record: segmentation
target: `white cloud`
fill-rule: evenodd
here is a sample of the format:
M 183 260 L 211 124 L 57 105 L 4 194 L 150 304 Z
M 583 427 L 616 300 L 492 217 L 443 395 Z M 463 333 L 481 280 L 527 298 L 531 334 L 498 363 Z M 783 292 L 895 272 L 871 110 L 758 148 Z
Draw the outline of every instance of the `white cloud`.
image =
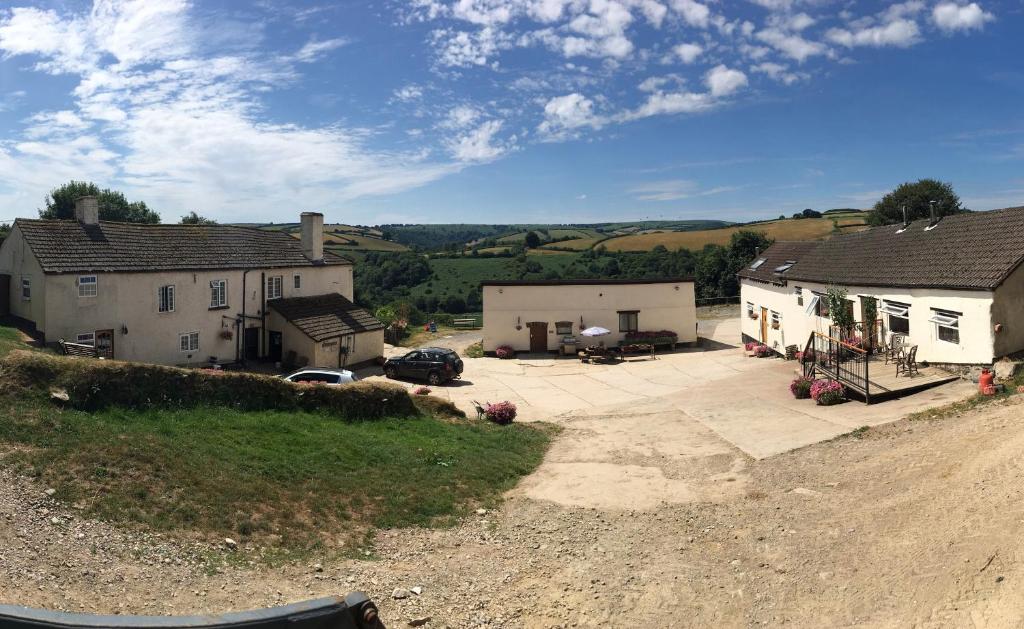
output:
M 483 123 L 471 131 L 457 136 L 449 142 L 448 146 L 453 156 L 457 161 L 465 163 L 483 163 L 493 161 L 506 153 L 514 142 L 514 138 L 505 144 L 495 138 L 504 124 L 499 120 L 490 120 Z
M 423 88 L 417 85 L 412 84 L 406 85 L 394 91 L 394 98 L 403 102 L 409 102 L 419 100 L 423 95 Z
M 701 189 L 698 183 L 692 180 L 675 179 L 644 183 L 627 190 L 639 201 L 657 201 L 662 202 L 680 200 L 695 197 L 709 196 L 737 190 L 736 186 L 722 186 L 705 189 Z
M 826 36 L 833 43 L 847 47 L 863 46 L 880 47 L 890 46 L 901 47 L 909 47 L 921 41 L 920 30 L 915 21 L 904 19 L 897 19 L 886 24 L 861 28 L 853 30 L 834 28 L 827 31 Z
M 348 44 L 350 40 L 346 38 L 336 38 L 321 41 L 313 40 L 308 41 L 294 56 L 294 60 L 307 63 L 315 61 L 325 53 Z
M 768 44 L 785 55 L 801 63 L 811 57 L 826 54 L 828 50 L 827 46 L 815 41 L 811 41 L 798 34 L 788 32 L 779 28 L 772 27 L 759 31 L 755 36 L 760 40 Z
M 748 78 L 744 73 L 738 70 L 728 68 L 724 65 L 719 65 L 709 70 L 705 77 L 705 82 L 713 97 L 721 97 L 731 95 L 741 88 L 748 85 Z
M 439 126 L 446 129 L 465 129 L 471 126 L 479 120 L 482 116 L 482 112 L 473 106 L 462 104 L 452 108 Z
M 431 35 L 437 50 L 438 61 L 444 66 L 457 67 L 485 66 L 492 63 L 492 58 L 501 50 L 511 45 L 511 40 L 507 35 L 493 27 L 488 26 L 473 32 L 457 31 L 450 29 L 438 29 Z
M 595 115 L 593 101 L 579 93 L 573 93 L 551 99 L 544 105 L 544 119 L 537 129 L 547 139 L 562 139 L 568 136 L 573 131 L 583 127 L 600 128 L 605 122 L 604 118 Z
M 674 10 L 683 17 L 683 18 L 689 25 L 701 28 L 708 28 L 709 20 L 711 14 L 710 9 L 705 5 L 693 0 L 672 0 L 671 5 Z
M 984 11 L 976 1 L 968 4 L 960 4 L 953 2 L 941 2 L 934 7 L 932 14 L 932 19 L 939 28 L 947 32 L 977 30 L 981 30 L 987 22 L 995 20 L 994 14 Z
M 693 64 L 704 51 L 703 47 L 697 44 L 691 43 L 684 43 L 675 46 L 673 49 L 674 54 L 685 64 Z
M 781 82 L 786 85 L 790 85 L 799 81 L 810 77 L 806 73 L 792 72 L 787 65 L 772 62 L 763 62 L 749 67 L 752 72 L 764 74 L 777 81 Z
M 711 109 L 715 103 L 707 93 L 696 93 L 685 91 L 675 92 L 657 92 L 649 95 L 645 102 L 638 108 L 624 112 L 618 118 L 624 121 L 635 120 L 658 115 L 667 115 L 702 112 Z

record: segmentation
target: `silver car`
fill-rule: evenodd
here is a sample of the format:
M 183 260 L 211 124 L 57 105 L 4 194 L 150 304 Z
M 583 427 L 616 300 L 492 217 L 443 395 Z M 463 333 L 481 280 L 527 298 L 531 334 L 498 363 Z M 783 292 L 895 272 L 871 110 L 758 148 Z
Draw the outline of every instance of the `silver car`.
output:
M 346 370 L 325 369 L 311 368 L 305 368 L 288 375 L 281 377 L 286 381 L 294 383 L 307 384 L 322 384 L 330 386 L 340 386 L 358 381 L 358 377 L 353 372 Z

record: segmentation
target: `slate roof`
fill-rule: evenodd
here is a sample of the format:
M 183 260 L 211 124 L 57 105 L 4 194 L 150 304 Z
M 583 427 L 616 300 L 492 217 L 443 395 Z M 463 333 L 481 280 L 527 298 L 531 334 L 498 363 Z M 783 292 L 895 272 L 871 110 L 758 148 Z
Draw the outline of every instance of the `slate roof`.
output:
M 816 241 L 777 241 L 755 259 L 761 259 L 765 261 L 755 269 L 750 268 L 753 262 L 738 273 L 739 276 L 771 283 L 783 284 L 788 274 L 778 274 L 773 270 L 790 261 L 798 261 L 807 253 L 817 247 L 820 243 Z
M 267 306 L 276 311 L 306 335 L 318 342 L 344 335 L 383 329 L 384 325 L 366 310 L 356 305 L 340 294 L 332 293 L 322 295 L 270 300 Z
M 181 270 L 268 268 L 352 264 L 347 259 L 325 251 L 323 262 L 312 262 L 303 255 L 300 240 L 282 232 L 246 227 L 219 225 L 136 224 L 101 221 L 98 225 L 85 225 L 73 220 L 16 219 L 15 223 L 46 273 L 118 271 L 127 272 Z
M 787 280 L 799 280 L 853 286 L 872 286 L 982 290 L 996 289 L 1024 260 L 1024 206 L 991 211 L 960 214 L 942 218 L 934 228 L 926 231 L 929 220 L 916 220 L 904 231 L 902 224 L 877 227 L 861 232 L 842 235 L 817 243 L 801 254 L 796 264 L 782 276 Z M 764 254 L 774 256 L 773 249 L 784 242 L 769 248 Z M 739 276 L 751 277 L 746 269 Z

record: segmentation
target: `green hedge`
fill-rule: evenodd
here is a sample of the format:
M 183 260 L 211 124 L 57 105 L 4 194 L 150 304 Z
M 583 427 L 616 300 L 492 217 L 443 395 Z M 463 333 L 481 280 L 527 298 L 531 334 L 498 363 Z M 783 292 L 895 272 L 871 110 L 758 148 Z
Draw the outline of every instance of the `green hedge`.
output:
M 301 410 L 327 413 L 344 420 L 365 420 L 419 415 L 418 411 L 407 391 L 400 386 L 383 383 L 357 383 L 340 387 L 294 385 L 275 377 L 248 373 L 176 368 L 149 364 L 62 357 L 23 351 L 14 351 L 0 363 L 0 376 L 8 387 L 44 390 L 59 388 L 67 392 L 70 405 L 77 409 L 91 411 L 109 407 L 170 409 L 203 406 L 220 406 L 246 411 L 281 410 Z

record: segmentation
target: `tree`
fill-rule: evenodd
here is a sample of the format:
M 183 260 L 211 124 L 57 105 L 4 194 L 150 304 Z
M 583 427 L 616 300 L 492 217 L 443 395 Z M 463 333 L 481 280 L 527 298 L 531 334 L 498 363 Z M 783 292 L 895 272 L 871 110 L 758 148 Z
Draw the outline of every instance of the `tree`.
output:
M 100 220 L 121 222 L 144 223 L 160 223 L 160 215 L 152 210 L 143 201 L 129 202 L 123 193 L 108 189 L 101 189 L 93 182 L 72 181 L 52 190 L 45 200 L 46 208 L 39 212 L 41 219 L 74 219 L 75 200 L 84 196 L 94 196 L 98 198 Z
M 533 231 L 528 231 L 525 237 L 525 243 L 526 247 L 533 249 L 539 247 L 541 243 L 541 239 L 537 233 Z
M 900 185 L 875 204 L 868 216 L 868 223 L 872 225 L 883 225 L 903 222 L 903 207 L 906 207 L 907 217 L 910 221 L 930 217 L 930 201 L 936 201 L 936 210 L 939 216 L 964 212 L 961 201 L 950 183 L 942 182 L 935 179 L 922 179 L 913 183 L 907 182 Z
M 199 215 L 194 211 L 192 211 L 188 214 L 181 217 L 180 224 L 199 225 L 209 225 L 216 224 L 216 220 L 209 219 Z

